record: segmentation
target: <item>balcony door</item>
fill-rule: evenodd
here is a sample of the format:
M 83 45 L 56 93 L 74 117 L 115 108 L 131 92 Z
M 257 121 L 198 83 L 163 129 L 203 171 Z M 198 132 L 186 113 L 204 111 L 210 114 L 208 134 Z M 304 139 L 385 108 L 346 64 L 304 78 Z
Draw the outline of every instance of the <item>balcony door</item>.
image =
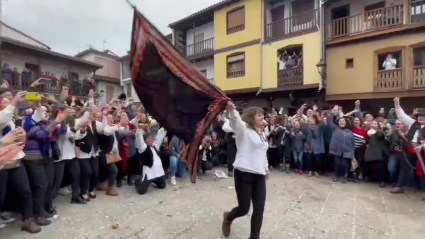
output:
M 283 36 L 285 33 L 285 22 L 284 20 L 285 16 L 284 11 L 285 13 L 285 6 L 284 5 L 271 9 L 272 25 L 271 31 L 272 37 L 273 38 L 275 38 Z
M 205 48 L 204 43 L 204 32 L 195 34 L 194 39 L 194 55 L 199 54 L 203 52 Z
M 342 6 L 331 9 L 331 20 L 333 24 L 331 26 L 332 36 L 343 36 L 349 34 L 349 29 L 348 31 L 349 23 L 350 9 L 350 5 L 348 4 L 343 6 Z

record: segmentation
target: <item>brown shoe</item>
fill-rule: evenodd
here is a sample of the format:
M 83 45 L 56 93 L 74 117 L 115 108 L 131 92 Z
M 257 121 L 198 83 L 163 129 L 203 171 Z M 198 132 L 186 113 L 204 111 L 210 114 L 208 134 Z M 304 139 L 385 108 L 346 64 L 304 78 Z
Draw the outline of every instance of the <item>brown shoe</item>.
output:
M 224 212 L 223 217 L 222 227 L 222 231 L 224 236 L 227 237 L 230 235 L 231 229 L 231 224 L 232 222 L 228 220 L 228 216 L 229 212 Z
M 36 218 L 34 221 L 37 225 L 42 226 L 47 226 L 51 224 L 51 221 L 44 218 Z
M 21 230 L 30 233 L 39 233 L 41 231 L 41 227 L 34 222 L 34 219 L 30 218 L 31 219 L 25 219 L 22 225 Z
M 108 187 L 106 191 L 106 195 L 111 196 L 118 196 L 119 194 L 115 191 L 113 186 L 109 187 Z
M 391 191 L 391 193 L 396 194 L 403 194 L 404 192 L 403 188 L 397 187 L 395 189 Z
M 107 188 L 105 184 L 103 183 L 99 183 L 96 188 L 97 191 L 107 191 Z

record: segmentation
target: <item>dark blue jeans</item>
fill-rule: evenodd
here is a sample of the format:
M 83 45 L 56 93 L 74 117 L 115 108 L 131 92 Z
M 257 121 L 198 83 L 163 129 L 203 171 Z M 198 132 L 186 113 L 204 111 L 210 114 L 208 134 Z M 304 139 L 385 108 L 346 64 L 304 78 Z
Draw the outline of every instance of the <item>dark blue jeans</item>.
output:
M 400 156 L 398 155 L 394 155 L 394 154 L 390 156 L 388 164 L 388 170 L 390 174 L 391 182 L 393 184 L 397 183 L 399 172 Z
M 185 177 L 186 173 L 186 163 L 179 161 L 181 160 L 177 157 L 172 155 L 170 157 L 170 170 L 171 176 L 184 177 Z

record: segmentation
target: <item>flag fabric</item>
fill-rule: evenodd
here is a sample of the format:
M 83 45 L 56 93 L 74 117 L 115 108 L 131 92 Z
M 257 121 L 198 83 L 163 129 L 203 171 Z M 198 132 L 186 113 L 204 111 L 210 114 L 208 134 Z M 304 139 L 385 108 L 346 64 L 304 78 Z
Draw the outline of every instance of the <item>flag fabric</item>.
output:
M 191 173 L 191 181 L 196 182 L 198 147 L 211 123 L 226 106 L 228 98 L 220 89 L 208 82 L 204 75 L 200 72 L 172 46 L 168 40 L 134 7 L 134 13 L 131 43 L 130 64 L 133 86 L 146 110 L 170 133 L 185 141 L 188 145 L 181 159 L 187 162 Z

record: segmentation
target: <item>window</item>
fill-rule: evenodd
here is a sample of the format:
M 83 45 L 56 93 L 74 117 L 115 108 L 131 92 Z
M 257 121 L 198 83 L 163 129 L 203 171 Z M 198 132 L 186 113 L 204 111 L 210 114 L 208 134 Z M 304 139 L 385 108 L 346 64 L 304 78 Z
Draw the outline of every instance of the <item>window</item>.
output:
M 71 70 L 68 74 L 68 79 L 71 80 L 78 80 L 79 78 L 79 74 L 75 72 L 71 72 Z
M 413 50 L 414 58 L 414 66 L 425 66 L 425 47 L 419 47 L 421 48 L 416 48 Z
M 346 59 L 346 66 L 347 70 L 349 68 L 354 68 L 354 59 L 352 58 L 348 59 Z
M 314 0 L 296 0 L 298 1 L 293 1 L 291 5 L 292 9 L 292 16 L 298 15 L 309 11 L 314 10 Z
M 237 8 L 232 10 L 227 13 L 227 34 L 229 34 L 244 30 L 245 26 L 245 8 L 243 7 L 239 7 Z
M 127 97 L 132 97 L 131 91 L 132 93 L 132 88 L 131 84 L 127 84 L 126 87 L 126 93 Z
M 389 52 L 381 54 L 378 55 L 378 70 L 389 70 L 398 69 L 402 67 L 402 56 L 401 51 L 396 51 L 398 52 Z
M 194 37 L 194 43 L 198 43 L 204 41 L 204 33 L 197 33 Z
M 227 58 L 227 78 L 240 77 L 245 75 L 245 54 L 243 53 L 234 53 L 236 54 L 229 55 Z

